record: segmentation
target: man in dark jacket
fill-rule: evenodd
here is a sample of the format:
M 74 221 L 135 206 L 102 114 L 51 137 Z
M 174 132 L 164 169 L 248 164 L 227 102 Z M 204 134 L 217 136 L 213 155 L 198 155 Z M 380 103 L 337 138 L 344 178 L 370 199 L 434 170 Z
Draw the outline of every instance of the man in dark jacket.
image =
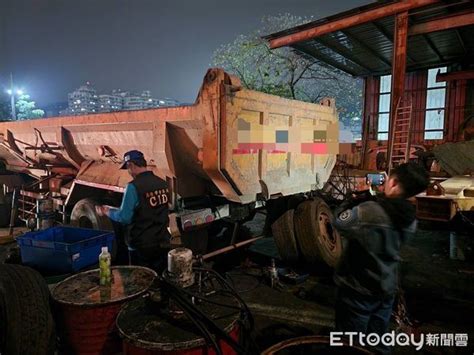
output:
M 336 268 L 335 281 L 338 287 L 336 306 L 336 330 L 344 332 L 356 332 L 366 334 L 375 333 L 381 336 L 387 332 L 398 283 L 398 268 L 400 257 L 400 247 L 405 240 L 416 232 L 415 208 L 407 199 L 425 190 L 429 182 L 428 174 L 423 167 L 413 163 L 399 165 L 392 173 L 385 184 L 384 195 L 361 201 L 354 200 L 344 203 L 335 212 L 334 226 L 338 229 L 343 238 L 343 253 Z M 383 346 L 376 349 L 381 352 L 390 352 Z
M 99 214 L 106 215 L 112 220 L 128 226 L 128 237 L 126 241 L 129 251 L 131 264 L 146 266 L 160 270 L 166 266 L 166 254 L 169 249 L 170 235 L 168 229 L 169 224 L 168 209 L 168 188 L 166 182 L 147 169 L 147 163 L 142 152 L 133 149 L 124 155 L 124 162 L 121 169 L 127 169 L 133 179 L 126 187 L 120 208 L 112 208 L 108 206 L 102 206 L 98 207 Z

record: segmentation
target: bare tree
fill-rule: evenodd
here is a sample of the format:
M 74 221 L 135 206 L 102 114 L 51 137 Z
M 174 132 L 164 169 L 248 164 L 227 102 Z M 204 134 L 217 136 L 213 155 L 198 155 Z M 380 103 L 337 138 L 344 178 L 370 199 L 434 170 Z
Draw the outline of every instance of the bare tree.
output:
M 286 14 L 277 16 L 271 16 L 262 18 L 262 26 L 259 30 L 249 34 L 238 36 L 233 42 L 223 45 L 214 52 L 212 65 L 222 67 L 238 76 L 245 87 L 251 89 L 290 98 L 311 102 L 316 102 L 325 97 L 332 97 L 336 99 L 336 104 L 339 109 L 341 121 L 347 126 L 355 127 L 360 124 L 362 93 L 362 81 L 324 63 L 300 54 L 287 47 L 271 50 L 262 36 L 266 34 L 272 33 L 311 21 L 311 19 Z

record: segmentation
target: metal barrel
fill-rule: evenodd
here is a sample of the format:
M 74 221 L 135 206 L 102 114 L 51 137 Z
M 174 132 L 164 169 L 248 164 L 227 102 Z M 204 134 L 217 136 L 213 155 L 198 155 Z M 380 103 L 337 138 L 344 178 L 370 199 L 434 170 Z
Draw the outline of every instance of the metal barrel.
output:
M 116 324 L 123 341 L 123 354 L 132 355 L 215 355 L 216 353 L 213 347 L 207 344 L 205 340 L 186 318 L 173 318 L 164 310 L 157 309 L 149 299 L 139 298 L 125 305 L 118 316 Z M 200 305 L 201 311 L 215 319 L 217 325 L 227 333 L 237 343 L 240 335 L 239 316 L 233 312 L 229 315 L 229 310 L 215 305 Z M 217 340 L 222 354 L 231 355 L 238 354 L 232 347 L 223 340 Z
M 142 346 L 135 345 L 131 342 L 125 340 L 123 343 L 123 354 L 130 355 L 216 355 L 215 350 L 210 346 L 205 345 L 197 346 L 192 346 L 188 348 L 184 348 L 182 343 L 171 344 L 169 350 L 148 349 Z M 237 353 L 228 344 L 221 340 L 219 343 L 222 354 L 231 355 L 236 355 Z M 233 340 L 238 341 L 239 337 L 239 326 L 235 324 L 235 327 L 228 333 Z
M 61 350 L 67 354 L 115 354 L 120 352 L 122 344 L 115 325 L 116 318 L 123 304 L 141 295 L 148 290 L 156 276 L 155 272 L 147 268 L 136 266 L 117 266 L 112 268 L 112 284 L 108 286 L 99 286 L 99 269 L 80 273 L 70 277 L 59 283 L 52 289 L 52 295 L 55 305 L 56 320 L 58 324 Z
M 61 349 L 64 353 L 87 354 L 115 354 L 120 352 L 121 346 L 121 341 L 116 330 L 115 323 L 116 318 L 123 303 L 119 303 L 105 306 L 90 308 L 89 309 L 77 306 L 61 305 L 59 311 L 62 315 L 61 327 L 62 329 Z

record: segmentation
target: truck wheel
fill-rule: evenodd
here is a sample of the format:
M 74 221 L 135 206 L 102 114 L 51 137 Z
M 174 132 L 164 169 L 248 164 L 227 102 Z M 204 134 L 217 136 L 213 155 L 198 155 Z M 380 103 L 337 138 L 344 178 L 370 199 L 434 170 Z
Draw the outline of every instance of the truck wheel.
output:
M 290 262 L 297 262 L 299 258 L 299 254 L 296 240 L 295 236 L 294 221 L 294 210 L 290 209 L 283 214 L 274 222 L 273 222 L 271 227 L 273 236 L 279 253 L 283 260 Z
M 54 354 L 56 339 L 53 319 L 50 308 L 50 294 L 46 283 L 39 273 L 32 269 L 21 265 L 10 265 L 2 264 L 0 268 L 0 353 L 13 355 L 20 354 L 45 355 Z
M 71 214 L 71 225 L 82 228 L 88 228 L 102 230 L 108 230 L 113 231 L 113 226 L 109 218 L 105 216 L 101 216 L 97 215 L 95 208 L 99 203 L 92 199 L 86 198 L 77 202 L 74 207 Z
M 341 239 L 337 231 L 332 226 L 330 221 L 332 212 L 326 203 L 319 199 L 305 201 L 299 205 L 295 213 L 295 227 L 297 240 L 301 248 L 301 252 L 305 260 L 309 263 L 314 263 L 323 262 L 332 267 L 334 267 L 339 259 L 342 251 Z

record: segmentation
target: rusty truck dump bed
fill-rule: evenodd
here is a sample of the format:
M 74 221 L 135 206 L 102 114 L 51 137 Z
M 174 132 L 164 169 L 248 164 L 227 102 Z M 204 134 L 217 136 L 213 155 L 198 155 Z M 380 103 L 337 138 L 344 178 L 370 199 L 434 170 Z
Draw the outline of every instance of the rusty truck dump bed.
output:
M 219 69 L 209 69 L 194 105 L 153 109 L 0 123 L 0 159 L 10 171 L 27 173 L 38 178 L 50 173 L 75 175 L 75 183 L 121 192 L 130 179 L 125 171 L 118 169 L 123 155 L 127 150 L 136 149 L 142 151 L 157 175 L 173 180 L 173 190 L 181 197 L 219 195 L 238 203 L 249 203 L 257 199 L 288 195 L 320 188 L 328 178 L 335 163 L 338 149 L 338 119 L 334 105 L 311 104 L 282 98 L 241 88 L 239 80 Z

